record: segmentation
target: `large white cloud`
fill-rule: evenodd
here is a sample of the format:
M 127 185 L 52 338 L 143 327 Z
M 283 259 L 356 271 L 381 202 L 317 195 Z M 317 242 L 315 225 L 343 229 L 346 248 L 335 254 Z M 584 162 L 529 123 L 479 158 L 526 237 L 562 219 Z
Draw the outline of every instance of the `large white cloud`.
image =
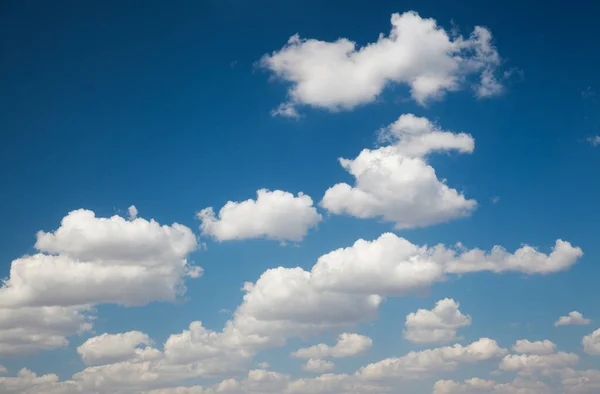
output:
M 138 331 L 130 331 L 130 332 L 115 334 L 104 334 L 90 338 L 77 348 L 78 353 L 87 365 L 103 364 L 107 364 L 134 359 L 147 360 L 163 357 L 160 351 L 151 347 L 152 343 L 148 335 Z
M 375 363 L 370 364 L 362 368 L 357 372 L 360 377 L 367 380 L 380 380 L 400 378 L 409 379 L 416 379 L 434 373 L 454 370 L 462 363 L 475 363 L 495 358 L 506 354 L 507 350 L 499 347 L 495 340 L 487 338 L 482 338 L 477 341 L 465 346 L 458 344 L 451 346 L 425 350 L 418 352 L 411 352 L 402 357 L 385 359 Z
M 245 294 L 242 303 L 236 312 L 235 320 L 256 333 L 264 333 L 275 330 L 284 332 L 288 334 L 305 333 L 330 327 L 341 327 L 361 321 L 373 319 L 382 300 L 378 295 L 357 293 L 353 294 L 337 292 L 315 286 L 313 282 L 313 274 L 298 267 L 292 269 L 281 267 L 265 271 L 255 283 L 248 283 L 244 286 Z
M 263 57 L 260 62 L 261 66 L 271 71 L 278 77 L 291 83 L 288 102 L 281 105 L 277 111 L 281 115 L 298 116 L 294 106 L 307 105 L 335 110 L 349 109 L 375 100 L 386 86 L 393 84 L 406 84 L 410 89 L 413 99 L 422 104 L 431 99 L 443 96 L 446 92 L 461 89 L 465 84 L 469 75 L 479 75 L 479 81 L 476 85 L 475 94 L 481 98 L 499 93 L 503 89 L 500 83 L 494 76 L 494 71 L 501 61 L 496 49 L 491 43 L 491 33 L 487 28 L 477 26 L 468 38 L 449 34 L 432 19 L 424 19 L 414 12 L 394 13 L 391 18 L 391 31 L 388 36 L 380 35 L 377 41 L 357 49 L 356 44 L 345 37 L 333 42 L 327 42 L 314 39 L 302 39 L 297 35 L 292 36 L 283 48 Z
M 212 207 L 201 210 L 197 215 L 202 222 L 201 227 L 202 233 L 221 241 L 238 239 L 259 238 L 265 238 L 286 241 L 300 241 L 305 237 L 309 229 L 316 226 L 323 218 L 313 206 L 313 200 L 307 195 L 299 193 L 297 197 L 290 193 L 279 190 L 271 191 L 264 189 L 259 189 L 256 200 L 251 199 L 241 202 L 229 201 L 221 208 L 217 217 Z
M 425 246 L 418 246 L 392 233 L 385 233 L 375 240 L 371 241 L 359 239 L 352 246 L 338 249 L 321 256 L 313 267 L 311 273 L 311 280 L 315 287 L 320 289 L 345 293 L 355 293 L 389 295 L 399 295 L 422 289 L 443 278 L 443 255 L 447 253 L 446 249 L 442 247 L 429 248 Z
M 379 294 L 384 296 L 399 295 L 425 288 L 438 281 L 443 280 L 445 274 L 465 273 L 483 271 L 501 272 L 512 271 L 533 274 L 545 274 L 565 270 L 575 263 L 583 253 L 580 248 L 574 247 L 568 242 L 558 240 L 551 255 L 546 255 L 527 245 L 520 248 L 512 254 L 499 246 L 495 246 L 490 253 L 477 249 L 467 249 L 460 245 L 451 248 L 440 244 L 433 247 L 414 245 L 407 240 L 392 233 L 384 233 L 378 239 L 371 241 L 360 239 L 350 247 L 337 249 L 320 257 L 312 268 L 310 281 L 315 287 L 324 290 L 346 293 Z
M 517 355 L 513 354 L 505 356 L 500 363 L 499 368 L 504 371 L 508 371 L 517 372 L 524 375 L 528 375 L 537 372 L 546 372 L 573 366 L 579 362 L 579 358 L 575 353 L 557 352 L 556 353 L 544 354 L 521 354 Z
M 380 217 L 387 221 L 394 222 L 397 229 L 428 226 L 469 215 L 477 206 L 476 201 L 467 199 L 459 192 L 438 179 L 434 169 L 423 158 L 404 156 L 397 146 L 387 146 L 373 150 L 365 149 L 354 159 L 340 159 L 341 164 L 355 179 L 355 186 L 344 183 L 338 183 L 327 190 L 320 204 L 332 214 L 346 214 L 363 219 Z
M 600 328 L 590 334 L 583 337 L 582 342 L 584 347 L 584 351 L 588 354 L 595 355 L 600 355 Z
M 353 357 L 367 352 L 372 346 L 372 339 L 366 336 L 353 333 L 343 333 L 338 336 L 337 343 L 333 346 L 329 346 L 325 344 L 319 344 L 306 348 L 299 349 L 291 354 L 291 357 L 303 359 L 319 359 L 332 357 L 336 358 Z
M 144 305 L 152 301 L 171 301 L 185 291 L 184 277 L 198 277 L 203 270 L 188 263 L 186 259 L 187 255 L 196 249 L 196 238 L 189 228 L 176 223 L 170 226 L 160 225 L 156 221 L 137 218 L 132 213 L 129 221 L 119 216 L 98 219 L 92 211 L 80 209 L 69 213 L 63 219 L 59 228 L 53 232 L 38 232 L 35 246 L 39 253 L 17 259 L 12 262 L 9 275 L 0 288 L 0 354 L 20 354 L 40 350 L 48 350 L 68 345 L 68 336 L 88 331 L 92 328 L 93 305 L 105 303 L 115 303 L 127 306 Z
M 561 316 L 554 324 L 555 327 L 561 326 L 576 325 L 586 325 L 591 323 L 591 320 L 583 317 L 581 313 L 577 311 L 572 311 L 566 316 Z
M 422 343 L 445 342 L 456 340 L 456 332 L 458 328 L 469 326 L 471 323 L 471 317 L 462 313 L 459 309 L 460 304 L 452 299 L 447 298 L 437 302 L 435 306 L 432 310 L 420 309 L 415 313 L 411 313 L 406 317 L 404 337 L 411 342 Z
M 105 303 L 118 303 L 126 306 L 143 305 L 156 300 L 172 301 L 185 290 L 183 277 L 198 277 L 202 270 L 187 263 L 186 256 L 197 248 L 196 238 L 189 228 L 176 223 L 171 226 L 160 225 L 153 220 L 148 221 L 141 218 L 129 221 L 117 215 L 110 218 L 97 218 L 94 212 L 82 209 L 70 212 L 62 221 L 61 226 L 54 232 L 38 232 L 36 246 L 39 251 L 46 252 L 20 258 L 12 262 L 9 278 L 0 289 L 0 307 L 49 306 L 70 306 Z

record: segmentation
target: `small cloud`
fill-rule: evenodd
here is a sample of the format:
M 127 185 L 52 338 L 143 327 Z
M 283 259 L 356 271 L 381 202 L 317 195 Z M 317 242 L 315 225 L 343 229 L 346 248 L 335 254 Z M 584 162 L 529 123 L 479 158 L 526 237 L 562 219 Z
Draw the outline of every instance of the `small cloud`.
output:
M 233 68 L 237 65 L 238 61 L 236 60 L 230 62 L 230 67 Z
M 268 362 L 260 362 L 262 363 L 258 363 L 257 366 L 262 369 L 268 369 L 270 366 Z
M 591 323 L 591 320 L 584 317 L 580 312 L 576 311 L 572 311 L 566 316 L 561 316 L 554 324 L 555 327 L 563 326 L 576 325 L 587 325 Z
M 133 205 L 131 205 L 128 209 L 129 220 L 134 220 L 137 218 L 138 212 L 137 208 Z
M 491 200 L 492 204 L 496 204 L 500 201 L 500 197 L 499 196 L 495 196 L 491 198 Z
M 595 135 L 597 136 L 589 137 L 587 140 L 591 145 L 595 147 L 600 145 L 600 135 Z
M 288 102 L 280 104 L 276 109 L 275 109 L 271 111 L 271 115 L 274 116 L 281 116 L 290 118 L 299 119 L 300 115 L 297 111 L 293 104 L 289 102 Z

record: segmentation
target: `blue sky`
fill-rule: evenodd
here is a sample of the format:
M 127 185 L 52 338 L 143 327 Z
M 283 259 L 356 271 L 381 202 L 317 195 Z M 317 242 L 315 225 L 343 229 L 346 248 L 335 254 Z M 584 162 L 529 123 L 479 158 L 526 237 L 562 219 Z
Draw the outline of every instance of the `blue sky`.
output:
M 3 5 L 0 17 L 2 44 L 0 111 L 0 217 L 0 269 L 6 281 L 0 292 L 0 338 L 1 392 L 210 393 L 391 392 L 437 393 L 593 393 L 600 389 L 600 337 L 596 287 L 600 247 L 597 241 L 600 147 L 593 139 L 600 134 L 600 95 L 597 7 L 589 2 L 517 2 L 431 1 L 323 2 L 217 1 L 164 3 L 159 1 L 43 4 L 15 2 Z M 371 344 L 349 356 L 316 355 L 321 371 L 304 371 L 290 352 L 322 343 L 333 346 L 341 332 L 369 337 Z M 408 353 L 474 343 L 482 338 L 494 340 L 485 356 L 461 353 L 413 372 L 403 364 Z M 339 264 L 338 271 L 313 272 L 307 288 L 285 295 L 299 281 L 285 276 L 298 266 L 307 274 L 322 261 Z M 520 352 L 512 347 L 519 340 L 552 341 L 557 350 Z M 401 237 L 416 247 L 442 245 L 455 255 L 437 259 L 432 252 L 409 252 Z M 183 338 L 193 321 L 200 321 L 217 341 Z M 490 251 L 497 244 L 511 256 L 477 255 L 470 269 L 462 248 Z M 360 184 L 337 160 L 341 157 L 368 168 Z M 411 340 L 406 323 L 409 313 L 435 323 L 416 322 L 424 341 Z M 389 36 L 394 13 L 398 14 L 401 39 L 380 46 L 379 35 Z M 239 330 L 241 342 L 260 336 L 265 343 L 232 345 L 228 324 Z M 371 43 L 371 53 L 339 52 L 342 37 L 355 43 L 355 51 Z M 263 188 L 267 199 L 225 213 L 221 208 L 256 198 Z M 555 260 L 548 260 L 557 239 L 570 243 Z M 316 389 L 321 374 L 338 382 L 328 391 Z M 556 328 L 554 323 L 575 310 L 584 316 Z M 527 244 L 545 255 L 511 255 Z M 386 299 L 357 313 L 370 294 Z M 183 363 L 178 339 L 195 351 Z M 424 312 L 448 297 L 445 313 Z M 357 252 L 359 238 L 381 248 Z M 380 372 L 381 360 L 396 360 L 391 372 Z M 100 379 L 127 370 L 128 381 Z M 146 368 L 159 377 L 143 381 L 138 368 Z M 329 252 L 346 247 L 349 253 L 336 261 Z M 64 312 L 76 323 L 52 325 Z M 42 320 L 40 308 L 55 308 L 57 314 Z M 408 261 L 432 270 L 426 279 Z M 233 389 L 217 385 L 226 378 L 239 381 Z M 349 191 L 338 189 L 325 198 L 331 187 L 346 182 Z M 470 34 L 481 25 L 492 38 Z M 196 215 L 206 207 L 213 207 L 214 217 Z M 290 116 L 273 113 L 284 102 Z M 331 295 L 339 307 L 325 313 Z M 37 380 L 21 368 L 51 377 Z M 91 321 L 79 331 L 75 326 L 86 316 Z M 481 76 L 493 76 L 484 93 Z M 346 324 L 331 321 L 336 309 Z M 391 231 L 390 243 L 375 242 Z M 265 272 L 278 272 L 282 278 L 265 277 Z M 457 193 L 455 197 L 443 194 L 444 187 Z M 205 345 L 217 354 L 207 359 Z M 297 32 L 301 40 L 285 44 Z

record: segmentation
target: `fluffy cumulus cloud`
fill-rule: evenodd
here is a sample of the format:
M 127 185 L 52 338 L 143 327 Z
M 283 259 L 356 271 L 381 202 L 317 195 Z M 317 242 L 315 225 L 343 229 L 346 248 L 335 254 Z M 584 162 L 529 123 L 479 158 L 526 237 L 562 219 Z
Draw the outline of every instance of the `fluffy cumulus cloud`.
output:
M 481 98 L 501 93 L 502 86 L 495 76 L 495 70 L 501 62 L 500 56 L 493 45 L 491 31 L 477 25 L 468 38 L 450 33 L 437 25 L 436 20 L 423 18 L 413 11 L 400 14 L 394 13 L 391 18 L 392 27 L 388 36 L 381 35 L 378 40 L 359 48 L 349 39 L 341 38 L 331 43 L 314 39 L 302 39 L 297 35 L 292 36 L 284 47 L 261 58 L 260 65 L 291 85 L 288 94 L 290 100 L 279 107 L 277 114 L 294 116 L 298 112 L 293 108 L 299 105 L 306 105 L 334 110 L 350 109 L 362 104 L 373 102 L 388 85 L 403 84 L 409 87 L 413 99 L 422 104 L 431 99 L 439 98 L 447 92 L 461 89 L 472 79 L 468 76 L 477 76 L 474 93 Z
M 212 237 L 220 241 L 254 238 L 265 238 L 286 241 L 301 241 L 306 235 L 309 229 L 314 227 L 322 220 L 322 216 L 313 205 L 313 200 L 307 195 L 300 193 L 296 196 L 290 193 L 279 190 L 271 191 L 263 189 L 257 191 L 257 198 L 239 202 L 228 201 L 216 215 L 212 207 L 206 208 L 200 211 L 197 216 L 201 221 L 202 234 Z
M 568 368 L 560 372 L 561 381 L 566 393 L 581 394 L 595 394 L 600 392 L 600 370 L 596 369 L 582 370 L 579 371 Z
M 475 142 L 472 136 L 463 132 L 455 133 L 451 131 L 446 131 L 442 129 L 436 124 L 424 117 L 418 117 L 412 114 L 403 114 L 393 123 L 379 130 L 378 135 L 378 141 L 383 142 L 390 143 L 396 146 L 398 153 L 408 157 L 422 157 L 432 152 L 439 151 L 446 151 L 455 150 L 461 153 L 473 153 Z
M 413 379 L 436 373 L 455 370 L 461 363 L 476 363 L 499 357 L 507 353 L 506 349 L 501 348 L 494 339 L 482 338 L 466 346 L 458 344 L 451 346 L 425 350 L 418 352 L 411 352 L 399 358 L 388 358 L 361 368 L 357 373 L 362 379 L 371 380 L 402 379 Z
M 583 337 L 582 342 L 584 349 L 585 353 L 593 355 L 600 355 L 600 328 L 590 334 Z
M 539 355 L 545 355 L 553 353 L 556 351 L 556 345 L 552 342 L 548 340 L 538 341 L 532 342 L 528 340 L 525 339 L 516 341 L 512 348 L 514 352 L 521 353 Z
M 578 325 L 587 325 L 591 323 L 591 320 L 583 317 L 581 313 L 577 311 L 572 311 L 566 316 L 561 316 L 554 324 L 555 327 L 561 326 Z
M 406 317 L 404 337 L 411 342 L 421 343 L 442 342 L 452 341 L 456 339 L 456 332 L 458 328 L 469 326 L 471 323 L 471 317 L 462 313 L 459 309 L 460 304 L 452 299 L 444 299 L 437 302 L 435 306 L 432 310 L 420 309 L 415 313 L 411 313 Z
M 485 252 L 479 249 L 466 249 L 461 245 L 450 247 L 440 244 L 432 247 L 415 245 L 407 240 L 392 233 L 385 233 L 374 241 L 358 240 L 350 247 L 338 249 L 320 257 L 312 268 L 310 281 L 315 287 L 324 290 L 347 293 L 378 294 L 384 296 L 399 295 L 417 291 L 444 279 L 447 274 L 460 274 L 483 271 L 502 272 L 512 271 L 533 274 L 544 274 L 565 270 L 575 263 L 582 254 L 581 249 L 559 239 L 551 255 L 546 255 L 529 246 L 524 246 L 511 254 L 499 246 L 493 247 L 491 252 Z
M 161 352 L 149 346 L 152 342 L 147 334 L 137 331 L 115 334 L 103 334 L 89 339 L 77 348 L 78 353 L 87 365 L 103 364 L 107 364 L 134 359 L 146 360 L 161 357 Z
M 476 201 L 469 199 L 437 178 L 434 168 L 429 165 L 423 156 L 434 151 L 455 150 L 465 153 L 473 152 L 474 142 L 472 137 L 464 133 L 454 133 L 442 130 L 427 119 L 405 114 L 392 124 L 379 132 L 379 139 L 392 144 L 374 150 L 365 149 L 354 159 L 340 159 L 340 165 L 355 178 L 354 186 L 344 183 L 338 183 L 327 190 L 320 204 L 332 214 L 346 214 L 363 219 L 380 217 L 387 221 L 394 222 L 397 229 L 425 226 L 444 222 L 469 215 L 477 206 Z
M 198 277 L 202 270 L 187 263 L 186 256 L 197 248 L 196 238 L 189 228 L 176 223 L 171 226 L 161 225 L 155 221 L 139 218 L 129 221 L 119 216 L 98 219 L 92 211 L 80 209 L 69 213 L 62 221 L 60 227 L 54 232 L 38 232 L 35 246 L 41 253 L 20 258 L 12 262 L 9 278 L 0 289 L 0 307 L 11 308 L 34 306 L 72 306 L 105 303 L 118 303 L 126 306 L 143 305 L 156 300 L 173 300 L 185 290 L 183 277 Z
M 275 332 L 290 335 L 320 331 L 327 328 L 340 327 L 375 318 L 379 306 L 382 301 L 382 297 L 375 294 L 351 293 L 343 293 L 321 288 L 313 283 L 313 274 L 298 267 L 292 269 L 280 267 L 268 270 L 254 283 L 247 283 L 244 287 L 245 293 L 242 303 L 236 312 L 235 321 L 255 333 L 261 335 L 277 336 Z
M 372 346 L 372 342 L 371 338 L 362 335 L 351 333 L 343 333 L 338 336 L 337 343 L 333 346 L 329 346 L 325 344 L 320 344 L 305 348 L 299 349 L 291 354 L 291 357 L 305 359 L 320 359 L 332 357 L 336 358 L 353 357 L 367 352 Z
M 550 254 L 544 254 L 533 247 L 528 245 L 523 246 L 512 253 L 507 252 L 503 247 L 498 246 L 494 246 L 490 252 L 486 252 L 479 249 L 474 249 L 465 251 L 456 259 L 448 263 L 446 267 L 446 272 L 458 274 L 470 272 L 489 271 L 496 273 L 500 273 L 509 271 L 520 272 L 528 274 L 546 274 L 558 272 L 566 270 L 576 263 L 583 254 L 581 248 L 571 245 L 571 243 L 558 239 Z
M 520 355 L 511 354 L 504 357 L 501 361 L 499 366 L 500 370 L 507 371 L 516 372 L 523 375 L 529 375 L 538 372 L 542 372 L 547 373 L 576 365 L 579 361 L 579 357 L 575 353 L 557 352 L 546 354 L 518 354 Z
M 420 290 L 443 278 L 443 255 L 447 253 L 446 249 L 442 247 L 429 248 L 425 246 L 418 246 L 392 233 L 385 233 L 375 240 L 371 241 L 359 239 L 352 246 L 338 249 L 321 256 L 313 267 L 311 273 L 311 280 L 315 287 L 324 290 L 347 293 L 355 293 L 389 295 L 399 295 Z
M 53 232 L 38 232 L 35 246 L 39 253 L 29 256 L 24 256 L 12 262 L 8 279 L 4 280 L 0 293 L 0 354 L 14 354 L 40 350 L 47 350 L 68 345 L 67 337 L 90 330 L 93 317 L 93 305 L 105 303 L 115 303 L 127 306 L 144 305 L 152 301 L 171 301 L 185 291 L 184 277 L 197 277 L 202 273 L 201 269 L 188 263 L 186 259 L 187 255 L 196 249 L 196 238 L 190 229 L 177 223 L 170 226 L 162 225 L 153 220 L 138 218 L 127 220 L 119 216 L 99 218 L 91 211 L 81 209 L 71 212 L 63 219 L 59 228 Z

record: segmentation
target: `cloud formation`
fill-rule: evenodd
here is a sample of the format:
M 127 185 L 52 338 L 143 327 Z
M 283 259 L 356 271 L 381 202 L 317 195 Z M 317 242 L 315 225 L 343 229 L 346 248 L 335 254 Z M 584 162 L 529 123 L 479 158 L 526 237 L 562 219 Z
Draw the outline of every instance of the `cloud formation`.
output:
M 306 235 L 309 229 L 315 227 L 322 219 L 322 215 L 317 212 L 310 197 L 302 193 L 297 196 L 280 190 L 271 191 L 264 189 L 259 189 L 256 200 L 251 199 L 241 202 L 228 201 L 219 211 L 217 216 L 212 207 L 206 208 L 198 212 L 197 216 L 201 221 L 202 235 L 210 236 L 219 241 L 235 240 L 255 238 L 264 238 L 285 241 L 301 241 Z
M 424 343 L 447 342 L 457 339 L 456 334 L 457 329 L 471 325 L 471 317 L 462 313 L 459 309 L 460 304 L 452 299 L 447 298 L 437 302 L 435 306 L 432 310 L 420 309 L 415 313 L 410 313 L 406 318 L 404 336 L 407 340 L 417 343 Z
M 471 83 L 475 86 L 474 92 L 477 97 L 487 97 L 499 94 L 503 89 L 494 72 L 502 60 L 493 44 L 491 32 L 484 27 L 476 26 L 468 38 L 448 32 L 439 26 L 435 20 L 423 18 L 413 11 L 400 14 L 394 13 L 391 17 L 391 30 L 388 36 L 380 35 L 378 40 L 359 48 L 349 39 L 341 38 L 331 43 L 314 39 L 302 39 L 296 34 L 289 39 L 286 45 L 279 50 L 263 56 L 259 64 L 280 79 L 290 83 L 289 100 L 280 106 L 276 114 L 294 116 L 298 113 L 290 108 L 305 105 L 333 110 L 348 110 L 360 105 L 373 102 L 388 85 L 399 84 L 408 86 L 412 98 L 420 104 L 444 96 L 447 92 L 456 91 Z M 479 80 L 474 84 L 471 77 Z
M 584 352 L 591 355 L 600 355 L 600 328 L 588 335 L 584 336 L 582 340 L 582 344 L 584 348 Z
M 554 324 L 555 327 L 561 326 L 578 325 L 586 325 L 591 323 L 591 320 L 583 317 L 581 313 L 576 311 L 572 311 L 566 316 L 561 316 Z
M 474 140 L 469 134 L 444 131 L 427 119 L 408 114 L 404 114 L 396 121 L 379 132 L 379 140 L 391 144 L 374 150 L 365 149 L 354 159 L 339 158 L 341 166 L 355 178 L 354 186 L 344 183 L 339 183 L 329 188 L 319 204 L 333 214 L 345 214 L 363 219 L 380 217 L 387 221 L 395 223 L 395 228 L 400 229 L 427 226 L 470 215 L 477 206 L 476 200 L 466 199 L 463 194 L 446 185 L 445 181 L 438 179 L 434 169 L 427 162 L 424 156 L 433 152 L 456 150 L 462 153 L 471 153 L 474 148 Z

